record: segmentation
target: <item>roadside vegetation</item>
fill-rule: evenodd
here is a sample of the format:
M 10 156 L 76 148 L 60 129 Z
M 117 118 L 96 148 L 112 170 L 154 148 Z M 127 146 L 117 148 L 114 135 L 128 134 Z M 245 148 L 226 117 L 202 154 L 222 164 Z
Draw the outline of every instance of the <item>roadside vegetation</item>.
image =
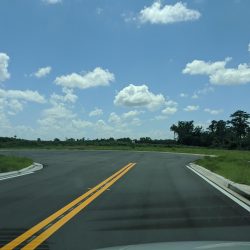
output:
M 218 157 L 212 157 L 206 156 L 203 158 L 196 161 L 195 163 L 204 167 L 210 170 L 211 171 L 216 173 L 234 182 L 242 184 L 250 185 L 250 152 L 248 151 L 234 151 L 222 150 L 218 155 Z
M 10 156 L 0 155 L 0 173 L 12 171 L 22 170 L 20 169 L 30 166 L 33 162 L 31 159 L 23 157 Z

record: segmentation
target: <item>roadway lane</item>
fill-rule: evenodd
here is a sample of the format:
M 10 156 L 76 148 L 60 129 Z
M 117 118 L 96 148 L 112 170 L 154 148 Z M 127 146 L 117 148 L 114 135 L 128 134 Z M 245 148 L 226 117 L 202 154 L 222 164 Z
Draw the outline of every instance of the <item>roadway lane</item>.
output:
M 32 157 L 35 161 L 45 164 L 45 169 L 37 173 L 0 182 L 0 246 L 5 241 L 14 238 L 50 215 L 114 173 L 131 161 L 137 163 L 134 167 L 99 197 L 61 228 L 42 245 L 39 249 L 93 249 L 110 246 L 156 242 L 194 240 L 225 240 L 250 241 L 250 214 L 185 167 L 187 163 L 198 157 L 189 155 L 119 151 L 115 152 L 105 151 L 58 151 L 34 150 L 32 151 L 16 151 L 4 153 Z

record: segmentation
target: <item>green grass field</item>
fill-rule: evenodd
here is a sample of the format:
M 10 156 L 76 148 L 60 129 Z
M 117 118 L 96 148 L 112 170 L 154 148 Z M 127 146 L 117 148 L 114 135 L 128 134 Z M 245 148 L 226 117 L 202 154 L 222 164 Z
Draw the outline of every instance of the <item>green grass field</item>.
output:
M 202 159 L 197 160 L 196 163 L 216 173 L 225 177 L 226 178 L 238 183 L 250 185 L 250 152 L 248 151 L 228 151 L 224 150 L 215 158 L 207 157 L 207 156 Z
M 12 156 L 8 156 L 0 155 L 0 173 L 6 172 L 19 170 L 23 168 L 27 167 L 33 163 L 33 161 L 32 160 L 28 158 Z

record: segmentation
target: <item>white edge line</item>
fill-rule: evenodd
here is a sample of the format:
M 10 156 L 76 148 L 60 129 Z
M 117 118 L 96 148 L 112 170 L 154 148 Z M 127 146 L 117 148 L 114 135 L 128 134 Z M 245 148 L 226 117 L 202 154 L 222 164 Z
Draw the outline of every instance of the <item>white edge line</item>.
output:
M 189 166 L 186 165 L 187 169 L 188 168 L 203 179 L 218 190 L 225 195 L 242 207 L 248 211 L 249 213 L 250 211 L 250 207 L 246 204 L 241 201 L 234 196 L 227 192 L 225 190 L 214 183 L 207 178 L 202 175 L 195 170 Z
M 13 176 L 4 177 L 0 178 L 0 181 L 4 180 L 18 177 L 26 175 L 33 174 L 34 173 L 32 170 L 31 172 L 27 172 L 22 174 L 12 175 Z

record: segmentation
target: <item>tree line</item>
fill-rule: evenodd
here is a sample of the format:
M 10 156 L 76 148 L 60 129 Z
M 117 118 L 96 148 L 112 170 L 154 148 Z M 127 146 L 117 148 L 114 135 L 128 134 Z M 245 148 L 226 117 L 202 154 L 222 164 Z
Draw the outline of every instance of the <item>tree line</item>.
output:
M 250 149 L 250 114 L 241 110 L 239 110 L 230 115 L 230 119 L 226 121 L 222 120 L 212 120 L 208 127 L 204 129 L 202 126 L 195 126 L 193 121 L 180 121 L 176 124 L 173 124 L 169 129 L 174 132 L 176 141 L 182 145 L 201 146 L 232 149 Z
M 231 115 L 229 120 L 226 121 L 222 120 L 212 120 L 208 127 L 204 128 L 201 126 L 195 126 L 194 121 L 180 121 L 176 124 L 173 124 L 169 129 L 174 132 L 174 139 L 152 139 L 149 137 L 142 137 L 139 139 L 132 139 L 128 137 L 116 139 L 112 138 L 89 139 L 83 138 L 78 139 L 72 138 L 66 138 L 63 140 L 55 137 L 53 140 L 42 140 L 40 137 L 35 140 L 28 140 L 17 138 L 17 136 L 9 137 L 0 137 L 0 148 L 15 147 L 47 147 L 54 146 L 58 147 L 62 146 L 73 146 L 77 147 L 88 146 L 124 146 L 133 148 L 146 146 L 169 147 L 173 147 L 185 145 L 186 146 L 202 146 L 215 148 L 238 149 L 250 149 L 250 114 L 242 110 L 238 110 Z

